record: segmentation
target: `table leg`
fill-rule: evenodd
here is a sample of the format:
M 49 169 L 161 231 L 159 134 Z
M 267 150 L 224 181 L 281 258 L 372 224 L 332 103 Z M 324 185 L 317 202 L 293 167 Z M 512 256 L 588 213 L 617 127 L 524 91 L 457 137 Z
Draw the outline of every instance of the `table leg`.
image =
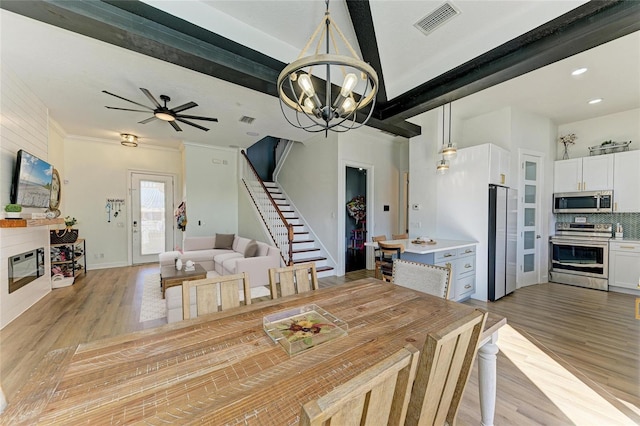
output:
M 478 350 L 478 371 L 479 393 L 481 416 L 481 426 L 493 426 L 495 412 L 496 392 L 497 368 L 497 354 L 499 349 L 496 343 L 499 334 L 495 332 L 489 341 L 483 345 Z

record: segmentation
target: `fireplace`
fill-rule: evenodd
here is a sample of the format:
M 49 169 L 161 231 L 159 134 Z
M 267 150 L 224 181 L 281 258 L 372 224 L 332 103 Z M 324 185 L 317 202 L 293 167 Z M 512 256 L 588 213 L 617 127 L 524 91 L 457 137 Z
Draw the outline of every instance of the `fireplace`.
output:
M 44 274 L 45 265 L 44 252 L 44 247 L 42 247 L 26 252 L 8 257 L 8 271 L 9 275 L 8 280 L 9 285 L 8 290 L 9 294 L 28 284 Z

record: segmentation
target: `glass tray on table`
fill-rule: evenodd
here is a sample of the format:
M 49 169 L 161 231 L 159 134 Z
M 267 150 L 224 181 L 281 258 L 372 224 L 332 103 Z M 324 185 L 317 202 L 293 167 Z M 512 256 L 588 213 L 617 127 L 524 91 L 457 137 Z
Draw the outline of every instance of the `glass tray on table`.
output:
M 339 337 L 347 335 L 348 324 L 339 319 L 317 305 L 311 304 L 268 315 L 263 318 L 263 327 L 265 331 L 273 341 L 282 345 L 289 355 L 293 355 Z

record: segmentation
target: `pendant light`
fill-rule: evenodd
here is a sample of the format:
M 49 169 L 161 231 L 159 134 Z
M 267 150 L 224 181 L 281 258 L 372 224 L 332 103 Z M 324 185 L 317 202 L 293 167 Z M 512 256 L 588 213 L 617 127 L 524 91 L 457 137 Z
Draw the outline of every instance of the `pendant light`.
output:
M 325 137 L 330 129 L 335 132 L 343 132 L 363 126 L 371 116 L 378 88 L 378 77 L 376 71 L 368 64 L 360 59 L 339 28 L 331 18 L 329 11 L 329 0 L 326 0 L 326 12 L 320 23 L 295 61 L 286 66 L 278 76 L 277 87 L 282 111 L 285 118 L 291 125 L 309 132 L 325 132 Z M 366 118 L 360 124 L 356 120 L 356 114 L 370 105 Z M 332 76 L 342 80 L 342 87 L 336 87 L 332 82 Z M 315 43 L 315 54 L 304 56 L 308 48 Z M 339 40 L 349 55 L 339 53 Z
M 441 155 L 442 154 L 442 158 L 437 163 L 437 167 L 436 169 L 438 174 L 445 174 L 449 169 L 449 162 L 442 153 L 442 149 L 440 151 Z M 445 137 L 444 139 L 445 121 L 445 105 L 443 105 L 443 112 L 442 119 L 443 123 L 442 128 L 442 144 L 444 147 L 444 143 Z
M 454 159 L 457 154 L 457 149 L 456 145 L 451 142 L 451 129 L 452 117 L 451 108 L 453 104 L 449 103 L 449 114 L 448 143 L 446 146 L 444 143 L 444 134 L 443 137 L 443 144 L 440 153 L 445 157 L 449 159 Z M 443 115 L 444 113 L 444 105 L 443 107 Z M 444 131 L 444 124 L 443 126 L 443 133 Z M 443 119 L 444 121 L 444 116 Z
M 137 147 L 138 145 L 138 138 L 136 135 L 123 133 L 123 134 L 119 135 L 121 136 L 121 145 L 128 147 Z

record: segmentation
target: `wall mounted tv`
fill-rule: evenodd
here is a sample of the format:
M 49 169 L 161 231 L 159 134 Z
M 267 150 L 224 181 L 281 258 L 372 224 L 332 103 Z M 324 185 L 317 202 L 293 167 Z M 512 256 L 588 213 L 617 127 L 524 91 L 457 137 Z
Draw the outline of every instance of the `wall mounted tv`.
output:
M 19 150 L 17 154 L 17 159 L 12 184 L 10 198 L 12 204 L 19 204 L 25 207 L 49 207 L 52 178 L 53 166 L 33 155 L 23 150 Z

